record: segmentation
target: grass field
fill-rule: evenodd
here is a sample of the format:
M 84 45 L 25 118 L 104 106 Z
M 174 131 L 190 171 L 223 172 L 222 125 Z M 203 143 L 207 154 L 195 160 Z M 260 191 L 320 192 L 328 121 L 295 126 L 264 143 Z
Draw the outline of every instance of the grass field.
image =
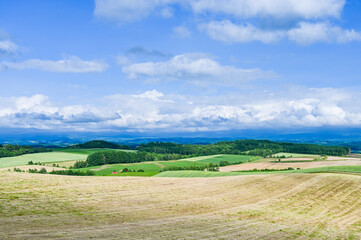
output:
M 157 162 L 160 164 L 166 167 L 192 167 L 190 166 L 198 167 L 205 166 L 209 164 L 198 161 L 189 161 L 179 160 L 177 161 L 163 161 Z
M 81 160 L 85 160 L 87 156 L 76 154 L 67 153 L 59 152 L 49 152 L 45 153 L 40 153 L 28 154 L 14 157 L 0 158 L 0 168 L 10 167 L 17 166 L 27 165 L 29 161 L 47 163 L 51 162 L 52 163 L 70 161 Z
M 113 172 L 117 172 L 125 168 L 131 169 L 132 170 L 136 170 L 136 171 L 141 169 L 145 171 L 146 172 L 158 172 L 163 169 L 163 166 L 155 163 L 149 162 L 151 163 L 145 163 L 125 164 L 115 164 L 92 167 L 78 169 L 83 171 L 88 170 L 94 170 L 95 174 L 100 176 L 109 175 Z
M 165 178 L 153 177 L 149 178 L 135 177 L 74 177 L 8 172 L 0 172 L 0 239 L 361 239 L 361 177 L 342 174 L 276 174 L 207 178 Z

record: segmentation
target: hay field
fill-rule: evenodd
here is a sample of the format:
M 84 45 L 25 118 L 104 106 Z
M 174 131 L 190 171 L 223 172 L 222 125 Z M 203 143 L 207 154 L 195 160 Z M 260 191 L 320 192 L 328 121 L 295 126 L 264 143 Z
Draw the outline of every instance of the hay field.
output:
M 76 177 L 9 172 L 3 170 L 0 174 L 0 239 L 165 239 L 361 239 L 361 177 L 341 174 L 281 174 L 209 178 L 148 178 L 134 177 L 130 178 L 108 177 Z

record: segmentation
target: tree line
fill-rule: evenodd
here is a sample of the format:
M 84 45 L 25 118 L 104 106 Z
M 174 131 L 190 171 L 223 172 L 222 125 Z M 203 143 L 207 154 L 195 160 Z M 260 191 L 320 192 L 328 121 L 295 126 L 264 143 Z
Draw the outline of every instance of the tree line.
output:
M 140 145 L 137 149 L 140 151 L 145 152 L 163 154 L 169 154 L 192 155 L 196 156 L 222 154 L 241 154 L 257 156 L 267 156 L 281 152 L 288 152 L 306 154 L 331 155 L 338 156 L 346 155 L 350 153 L 350 147 L 334 146 L 328 146 L 312 144 L 289 143 L 283 142 L 274 142 L 266 140 L 237 140 L 235 141 L 224 141 L 212 144 L 204 145 L 179 144 L 166 142 L 152 142 Z
M 26 154 L 37 153 L 46 152 L 50 152 L 53 150 L 44 148 L 38 147 L 40 148 L 35 148 L 30 146 L 26 146 L 14 145 L 10 144 L 2 145 L 0 143 L 0 158 L 5 157 L 12 157 Z
M 73 145 L 66 148 L 75 149 L 90 149 L 99 148 L 118 149 L 130 149 L 130 146 L 126 145 L 118 144 L 101 140 L 93 140 L 95 141 L 90 141 L 85 143 Z

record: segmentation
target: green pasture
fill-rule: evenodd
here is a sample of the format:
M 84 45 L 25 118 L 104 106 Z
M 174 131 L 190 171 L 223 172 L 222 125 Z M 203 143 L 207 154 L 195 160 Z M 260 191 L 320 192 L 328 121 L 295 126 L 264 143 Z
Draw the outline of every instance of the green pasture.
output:
M 78 154 L 74 154 L 61 152 L 48 152 L 44 153 L 38 153 L 22 155 L 14 157 L 12 157 L 0 158 L 0 168 L 10 167 L 17 166 L 27 165 L 29 161 L 45 163 L 53 163 L 69 161 L 81 160 L 85 160 L 86 156 Z
M 111 174 L 113 172 L 118 172 L 123 169 L 126 168 L 137 171 L 138 170 L 143 170 L 146 172 L 158 172 L 163 169 L 163 166 L 151 162 L 149 163 L 144 163 L 124 164 L 115 164 L 98 166 L 78 169 L 84 171 L 88 170 L 92 170 L 94 171 L 96 175 L 102 176 Z
M 204 166 L 208 165 L 208 164 L 200 162 L 194 161 L 187 161 L 180 160 L 176 161 L 164 161 L 156 162 L 166 167 L 192 167 L 190 166 L 199 167 Z

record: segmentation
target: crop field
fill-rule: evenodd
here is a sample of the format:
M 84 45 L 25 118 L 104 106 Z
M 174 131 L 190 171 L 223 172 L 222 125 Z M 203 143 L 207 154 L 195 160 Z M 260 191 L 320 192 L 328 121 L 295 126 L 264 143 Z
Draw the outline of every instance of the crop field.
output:
M 269 174 L 212 178 L 108 177 L 77 177 L 22 173 L 0 171 L 0 239 L 154 239 L 361 239 L 361 177 L 343 174 Z
M 327 167 L 336 166 L 361 166 L 361 160 L 347 160 L 343 161 L 315 161 L 293 162 L 266 162 L 248 163 L 236 165 L 227 166 L 219 168 L 221 169 L 219 170 L 223 172 L 238 171 L 251 170 L 256 169 L 260 170 L 265 169 L 280 169 L 295 168 L 293 169 L 302 168 L 300 169 L 309 168 Z
M 39 153 L 29 154 L 13 157 L 0 158 L 0 168 L 10 167 L 17 166 L 27 165 L 29 161 L 47 163 L 52 163 L 70 161 L 81 160 L 85 160 L 87 156 L 76 154 L 67 153 L 59 152 L 47 152 L 45 153 Z
M 95 171 L 96 175 L 102 176 L 109 175 L 113 172 L 118 172 L 123 169 L 126 168 L 137 171 L 138 170 L 143 170 L 146 172 L 152 172 L 150 173 L 159 172 L 168 167 L 196 167 L 205 166 L 211 163 L 218 164 L 221 160 L 227 161 L 230 163 L 248 162 L 259 158 L 254 156 L 234 155 L 217 155 L 213 156 L 208 156 L 177 160 L 165 161 L 143 162 L 139 163 L 127 164 L 114 164 L 99 166 L 90 167 L 81 169 L 82 170 L 91 170 Z M 127 173 L 129 176 L 133 173 Z M 67 166 L 66 164 L 59 166 Z M 119 176 L 113 174 L 111 176 Z M 138 174 L 133 174 L 135 176 Z

